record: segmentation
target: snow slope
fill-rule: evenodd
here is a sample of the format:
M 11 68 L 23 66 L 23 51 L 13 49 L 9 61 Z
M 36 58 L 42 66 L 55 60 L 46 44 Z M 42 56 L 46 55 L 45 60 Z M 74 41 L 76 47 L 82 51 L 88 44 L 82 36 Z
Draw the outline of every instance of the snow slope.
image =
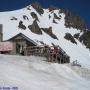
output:
M 12 56 L 4 55 L 0 55 L 0 85 L 1 89 L 3 87 L 10 87 L 10 88 L 14 87 L 18 87 L 18 90 L 90 90 L 90 81 L 88 81 L 84 79 L 75 73 L 71 68 L 66 65 L 64 65 L 53 63 L 49 63 L 42 60 L 45 60 L 45 58 L 32 56 L 28 57 L 24 56 L 25 57 L 17 56 Z
M 77 33 L 81 33 L 79 32 L 81 31 L 73 28 L 66 28 L 64 25 L 65 21 L 64 19 L 65 15 L 60 13 L 59 14 L 59 10 L 54 10 L 53 12 L 49 12 L 49 10 L 48 9 L 44 9 L 44 14 L 40 15 L 38 13 L 32 6 L 30 6 L 30 10 L 27 10 L 27 8 L 24 8 L 19 10 L 7 12 L 0 12 L 0 24 L 3 24 L 3 34 L 4 34 L 3 36 L 4 40 L 7 40 L 12 37 L 21 32 L 22 33 L 29 37 L 31 39 L 35 41 L 35 43 L 38 39 L 38 41 L 42 41 L 47 44 L 50 45 L 52 44 L 50 43 L 54 43 L 55 45 L 59 45 L 70 57 L 71 58 L 71 62 L 75 60 L 78 60 L 82 65 L 84 67 L 90 68 L 90 51 L 87 49 L 86 49 L 84 45 L 79 42 L 79 41 L 75 39 L 77 43 L 77 45 L 72 43 L 69 41 L 65 39 L 64 38 L 64 37 L 66 33 L 71 33 L 69 34 L 73 35 Z M 50 28 L 48 27 L 52 26 L 52 30 L 54 34 L 58 37 L 58 40 L 52 38 L 47 34 L 44 32 L 42 33 L 44 34 L 40 35 L 33 33 L 27 28 L 26 30 L 21 30 L 23 29 L 18 28 L 19 21 L 22 20 L 24 25 L 27 27 L 32 24 L 34 20 L 30 14 L 31 12 L 35 12 L 37 14 L 39 21 L 39 22 L 37 21 L 38 24 L 40 28 Z M 54 12 L 57 16 L 61 15 L 61 19 L 59 20 L 55 19 L 55 20 L 58 24 L 53 23 Z M 24 20 L 22 16 L 23 15 L 24 15 L 28 16 L 29 20 Z M 10 20 L 13 16 L 17 18 L 17 20 Z M 51 17 L 49 20 L 49 15 L 51 15 Z

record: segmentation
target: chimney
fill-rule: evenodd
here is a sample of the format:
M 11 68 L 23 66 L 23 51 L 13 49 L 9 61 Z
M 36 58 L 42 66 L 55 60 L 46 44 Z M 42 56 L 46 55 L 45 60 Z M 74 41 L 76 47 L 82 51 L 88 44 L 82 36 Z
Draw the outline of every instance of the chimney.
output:
M 0 42 L 3 41 L 3 26 L 4 25 L 0 24 Z

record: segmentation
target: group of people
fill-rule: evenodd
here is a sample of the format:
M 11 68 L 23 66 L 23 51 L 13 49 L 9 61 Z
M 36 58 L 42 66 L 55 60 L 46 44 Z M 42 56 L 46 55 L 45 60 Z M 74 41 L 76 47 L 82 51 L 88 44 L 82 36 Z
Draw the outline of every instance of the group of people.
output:
M 45 47 L 44 53 L 48 55 L 46 56 L 50 59 L 48 60 L 56 61 L 60 63 L 69 63 L 70 62 L 70 58 L 59 46 L 55 46 L 49 47 L 51 46 L 45 46 L 44 49 Z

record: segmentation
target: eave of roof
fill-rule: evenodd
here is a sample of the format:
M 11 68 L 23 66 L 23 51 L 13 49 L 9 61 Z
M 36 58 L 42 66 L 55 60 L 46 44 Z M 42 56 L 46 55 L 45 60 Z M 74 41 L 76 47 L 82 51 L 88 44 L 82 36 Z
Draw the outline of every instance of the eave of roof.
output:
M 21 36 L 29 42 L 34 43 L 32 44 L 36 45 L 38 44 L 31 39 L 22 33 L 20 33 L 15 36 L 7 40 L 7 41 L 11 41 L 15 38 L 19 36 Z

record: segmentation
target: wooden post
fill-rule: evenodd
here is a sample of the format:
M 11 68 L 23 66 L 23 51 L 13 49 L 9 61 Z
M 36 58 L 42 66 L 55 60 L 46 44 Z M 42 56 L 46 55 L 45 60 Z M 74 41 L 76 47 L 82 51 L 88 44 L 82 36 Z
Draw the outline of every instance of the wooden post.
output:
M 55 56 L 55 62 L 58 63 L 58 53 L 56 51 Z

